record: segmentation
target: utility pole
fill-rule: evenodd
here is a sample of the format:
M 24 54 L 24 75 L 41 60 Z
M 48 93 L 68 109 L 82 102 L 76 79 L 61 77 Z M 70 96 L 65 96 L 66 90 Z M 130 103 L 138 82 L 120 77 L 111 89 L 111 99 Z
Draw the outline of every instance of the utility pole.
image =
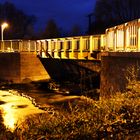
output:
M 91 13 L 87 15 L 88 19 L 88 34 L 91 34 L 91 30 L 92 20 L 93 13 Z

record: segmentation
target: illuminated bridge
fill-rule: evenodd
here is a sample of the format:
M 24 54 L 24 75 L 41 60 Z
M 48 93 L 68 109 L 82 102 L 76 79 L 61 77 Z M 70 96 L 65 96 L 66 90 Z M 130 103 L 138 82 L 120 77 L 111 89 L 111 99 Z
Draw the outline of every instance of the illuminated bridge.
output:
M 109 95 L 115 91 L 122 91 L 126 87 L 126 83 L 125 76 L 129 67 L 136 66 L 140 66 L 140 18 L 111 28 L 106 29 L 105 34 L 98 35 L 80 36 L 69 37 L 48 39 L 34 40 L 5 40 L 0 42 L 0 81 L 3 80 L 14 83 L 21 83 L 26 82 L 52 79 L 63 80 L 61 79 L 70 80 L 73 82 L 77 82 L 81 89 L 87 89 L 86 84 L 91 87 L 87 87 L 92 89 L 95 84 L 100 80 L 100 89 L 102 95 L 106 94 Z
M 136 19 L 138 20 L 131 21 L 111 28 L 106 29 L 106 30 L 105 34 L 97 35 L 83 36 L 79 36 L 60 38 L 49 39 L 33 40 L 6 40 L 0 43 L 0 51 L 3 52 L 32 52 L 36 53 L 42 57 L 47 57 L 66 59 L 100 59 L 100 53 L 98 52 L 140 52 L 140 19 Z

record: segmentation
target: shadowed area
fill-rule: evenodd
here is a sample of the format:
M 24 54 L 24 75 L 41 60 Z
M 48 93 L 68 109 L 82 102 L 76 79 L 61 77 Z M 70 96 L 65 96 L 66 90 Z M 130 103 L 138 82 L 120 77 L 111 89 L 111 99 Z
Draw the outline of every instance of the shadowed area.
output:
M 3 97 L 12 96 L 10 95 L 0 95 Z
M 100 84 L 100 76 L 101 62 L 96 60 L 80 60 L 66 59 L 62 59 L 44 58 L 40 58 L 40 60 L 48 73 L 53 80 L 57 82 L 64 83 L 64 82 L 68 82 L 72 83 L 77 86 L 80 84 L 81 85 L 83 90 L 87 89 L 98 88 L 99 88 Z
M 7 102 L 3 101 L 0 101 L 0 105 L 5 104 Z
M 27 105 L 12 105 L 11 107 L 15 109 L 18 108 L 25 108 L 29 106 Z

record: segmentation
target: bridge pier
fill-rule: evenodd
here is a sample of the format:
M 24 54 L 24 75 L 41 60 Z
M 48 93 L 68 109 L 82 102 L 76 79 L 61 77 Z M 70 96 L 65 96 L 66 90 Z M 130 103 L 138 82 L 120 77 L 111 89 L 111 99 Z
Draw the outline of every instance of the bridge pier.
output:
M 26 53 L 20 52 L 22 53 L 0 53 L 0 81 L 5 81 L 13 83 L 21 83 L 33 81 L 47 80 L 51 78 L 50 77 L 48 73 L 46 71 L 36 54 L 28 52 Z
M 102 53 L 101 60 L 101 74 L 100 93 L 101 97 L 109 97 L 114 94 L 115 96 L 116 92 L 125 92 L 127 91 L 127 87 L 129 83 L 129 82 L 138 81 L 140 80 L 140 52 L 108 52 L 106 53 Z

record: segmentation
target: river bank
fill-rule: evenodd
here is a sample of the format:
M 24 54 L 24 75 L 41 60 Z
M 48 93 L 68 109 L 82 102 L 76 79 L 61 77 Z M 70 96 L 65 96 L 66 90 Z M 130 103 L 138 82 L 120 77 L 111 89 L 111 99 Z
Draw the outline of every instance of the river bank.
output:
M 99 98 L 99 90 L 95 89 L 85 91 L 79 86 L 81 85 L 77 85 L 74 83 L 69 83 L 67 82 L 59 84 L 52 81 L 50 82 L 43 81 L 39 82 L 35 82 L 23 84 L 5 84 L 1 85 L 1 89 L 10 91 L 14 90 L 18 91 L 18 95 L 19 94 L 22 96 L 27 98 L 32 101 L 33 104 L 37 107 L 44 110 L 48 109 L 48 107 L 52 107 L 58 105 L 66 104 L 70 101 L 77 99 L 79 99 L 81 95 L 84 95 L 88 97 L 92 97 L 93 99 L 98 100 Z
M 139 111 L 140 105 L 140 93 L 135 94 L 134 90 L 124 93 L 119 93 L 115 96 L 110 97 L 110 98 L 97 101 L 93 100 L 93 99 L 82 96 L 77 100 L 72 101 L 74 102 L 69 102 L 68 106 L 62 106 L 58 109 L 51 110 L 50 113 L 48 109 L 45 113 L 30 115 L 20 127 L 18 126 L 14 132 L 10 134 L 12 139 L 4 139 L 7 140 L 13 140 L 20 139 L 24 140 L 41 139 L 55 139 L 60 140 L 64 139 L 75 140 L 81 139 L 80 140 L 88 139 L 86 140 L 97 139 L 131 139 L 138 140 L 140 137 L 140 109 Z

